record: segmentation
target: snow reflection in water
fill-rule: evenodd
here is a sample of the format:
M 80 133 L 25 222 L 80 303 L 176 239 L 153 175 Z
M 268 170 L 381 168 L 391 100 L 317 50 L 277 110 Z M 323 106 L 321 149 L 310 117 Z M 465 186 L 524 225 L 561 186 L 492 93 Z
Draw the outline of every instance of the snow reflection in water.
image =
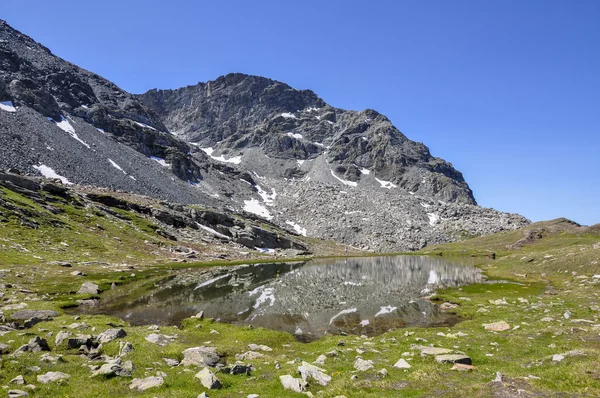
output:
M 115 315 L 134 324 L 176 324 L 202 310 L 206 315 L 225 323 L 250 324 L 297 334 L 299 338 L 309 340 L 322 335 L 341 332 L 374 335 L 407 325 L 430 326 L 455 324 L 458 320 L 456 316 L 441 312 L 437 306 L 422 298 L 438 288 L 459 286 L 481 281 L 482 277 L 479 268 L 437 258 L 413 256 L 380 257 L 318 260 L 302 263 L 278 264 L 261 264 L 214 268 L 209 270 L 193 269 L 182 270 L 156 284 L 152 290 L 133 300 L 109 299 L 96 311 Z M 131 286 L 123 287 L 131 294 Z

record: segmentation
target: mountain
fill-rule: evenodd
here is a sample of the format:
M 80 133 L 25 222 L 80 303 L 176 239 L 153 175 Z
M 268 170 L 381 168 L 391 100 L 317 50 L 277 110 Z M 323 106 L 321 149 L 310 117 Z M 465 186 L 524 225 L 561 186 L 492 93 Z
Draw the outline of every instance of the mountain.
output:
M 283 83 L 266 78 L 241 74 L 230 74 L 209 82 L 172 90 L 153 90 L 140 95 L 130 94 L 103 78 L 57 57 L 45 47 L 0 20 L 0 168 L 61 179 L 63 183 L 99 186 L 184 204 L 197 204 L 224 212 L 241 211 L 252 213 L 299 234 L 341 242 L 363 250 L 393 251 L 418 249 L 429 243 L 438 243 L 517 228 L 530 222 L 523 217 L 477 206 L 472 192 L 461 173 L 446 161 L 432 156 L 425 145 L 408 139 L 384 116 L 373 110 L 351 111 L 331 107 L 310 90 L 297 90 Z

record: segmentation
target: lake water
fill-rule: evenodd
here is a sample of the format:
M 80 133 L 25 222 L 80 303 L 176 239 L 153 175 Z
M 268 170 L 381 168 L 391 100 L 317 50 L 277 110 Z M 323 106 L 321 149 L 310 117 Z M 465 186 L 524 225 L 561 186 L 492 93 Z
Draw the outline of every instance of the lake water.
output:
M 431 326 L 450 325 L 460 321 L 455 315 L 441 312 L 438 306 L 423 298 L 439 288 L 460 286 L 483 281 L 480 269 L 465 264 L 468 260 L 448 260 L 439 258 L 415 256 L 389 256 L 381 257 L 317 260 L 301 263 L 258 264 L 204 269 L 185 269 L 159 281 L 150 289 L 132 299 L 117 290 L 109 295 L 121 298 L 103 299 L 102 305 L 93 311 L 114 315 L 135 325 L 152 324 L 177 324 L 182 320 L 204 310 L 206 317 L 214 318 L 221 322 L 257 326 L 289 332 L 301 340 L 311 340 L 326 334 L 348 333 L 374 335 L 405 326 Z M 136 292 L 131 286 L 125 286 L 128 292 Z

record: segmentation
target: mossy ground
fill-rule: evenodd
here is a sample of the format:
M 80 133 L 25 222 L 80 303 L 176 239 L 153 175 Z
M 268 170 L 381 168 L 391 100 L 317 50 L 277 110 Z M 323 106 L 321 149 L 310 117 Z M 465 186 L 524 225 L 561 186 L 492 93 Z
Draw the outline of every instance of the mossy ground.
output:
M 155 249 L 164 243 L 141 218 L 125 214 L 131 221 L 122 223 L 58 201 L 64 212 L 57 216 L 18 195 L 10 199 L 35 212 L 41 224 L 38 229 L 25 228 L 11 217 L 0 226 L 0 272 L 3 288 L 2 306 L 24 302 L 28 309 L 53 309 L 63 314 L 51 321 L 40 323 L 30 329 L 13 331 L 0 336 L 0 341 L 15 349 L 36 335 L 47 338 L 52 348 L 51 356 L 62 355 L 63 360 L 53 364 L 41 362 L 39 353 L 27 353 L 18 357 L 3 356 L 0 366 L 0 385 L 21 389 L 7 383 L 16 376 L 23 375 L 27 383 L 37 385 L 30 395 L 44 397 L 83 397 L 131 396 L 195 397 L 205 390 L 193 376 L 199 369 L 167 366 L 161 358 L 181 359 L 184 348 L 207 344 L 216 347 L 228 363 L 235 363 L 235 354 L 246 352 L 248 343 L 264 344 L 273 348 L 265 357 L 251 362 L 256 368 L 251 377 L 218 374 L 224 388 L 209 392 L 209 397 L 244 397 L 254 393 L 264 397 L 301 396 L 282 389 L 278 375 L 297 375 L 298 360 L 313 362 L 319 355 L 336 350 L 337 357 L 328 357 L 323 366 L 333 378 L 326 388 L 312 382 L 307 391 L 319 396 L 373 397 L 422 396 L 459 397 L 520 396 L 600 396 L 600 283 L 591 276 L 600 273 L 600 234 L 592 230 L 550 228 L 543 238 L 512 251 L 505 247 L 521 239 L 522 232 L 518 231 L 427 248 L 422 253 L 433 255 L 484 255 L 494 251 L 499 258 L 492 260 L 482 256 L 480 266 L 490 278 L 501 282 L 439 291 L 433 299 L 459 304 L 455 311 L 466 319 L 453 327 L 399 329 L 371 338 L 355 336 L 328 336 L 311 343 L 300 343 L 287 333 L 222 324 L 206 320 L 188 319 L 179 327 L 160 327 L 160 333 L 177 336 L 173 342 L 163 347 L 146 342 L 145 337 L 153 332 L 144 327 L 133 327 L 118 319 L 100 315 L 82 315 L 78 321 L 61 310 L 89 296 L 76 295 L 82 281 L 93 281 L 106 290 L 112 284 L 147 283 L 176 266 L 194 266 L 169 263 L 163 258 L 156 262 Z M 125 358 L 137 366 L 132 377 L 141 378 L 163 372 L 167 375 L 163 386 L 140 393 L 129 390 L 130 378 L 90 378 L 89 359 L 72 350 L 54 348 L 54 335 L 75 322 L 88 324 L 89 328 L 73 332 L 97 334 L 115 324 L 125 326 L 128 335 L 120 341 L 132 342 L 135 350 Z M 432 345 L 461 351 L 470 356 L 476 369 L 469 372 L 451 371 L 451 365 L 436 363 L 432 357 L 422 357 L 413 345 Z M 36 381 L 36 375 L 48 371 L 61 371 L 72 375 L 68 382 L 44 385 Z M 361 358 L 374 361 L 375 369 L 365 372 L 353 371 L 358 348 L 363 351 Z M 486 331 L 482 324 L 507 321 L 512 329 L 501 332 Z M 102 346 L 104 353 L 112 356 L 118 353 L 119 339 Z M 393 369 L 392 365 L 403 356 L 413 367 L 408 370 Z M 577 351 L 577 355 L 555 362 L 551 355 Z M 72 268 L 65 268 L 50 262 L 72 260 L 77 264 Z M 58 217 L 67 227 L 55 228 L 50 221 Z M 503 373 L 503 383 L 492 382 L 497 372 Z M 87 276 L 75 277 L 69 273 L 81 269 Z M 389 374 L 384 378 L 377 373 L 384 367 Z M 41 372 L 31 371 L 31 366 L 40 366 Z M 116 266 L 123 261 L 135 266 Z M 80 264 L 91 260 L 103 263 Z M 507 304 L 491 304 L 501 299 Z M 275 369 L 276 360 L 282 369 Z M 9 317 L 12 310 L 4 310 Z

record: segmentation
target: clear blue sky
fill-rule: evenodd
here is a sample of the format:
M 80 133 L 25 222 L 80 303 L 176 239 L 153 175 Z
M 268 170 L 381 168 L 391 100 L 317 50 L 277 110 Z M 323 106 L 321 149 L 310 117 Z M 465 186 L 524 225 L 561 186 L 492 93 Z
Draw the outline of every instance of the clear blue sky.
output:
M 233 71 L 272 77 L 300 89 L 310 88 L 333 106 L 351 109 L 373 108 L 387 115 L 409 138 L 428 144 L 433 155 L 445 158 L 464 174 L 480 205 L 522 214 L 535 221 L 563 216 L 588 225 L 600 222 L 600 0 L 399 1 L 311 1 L 147 1 L 133 0 L 75 1 L 4 1 L 0 9 L 0 18 L 49 47 L 55 54 L 105 77 L 131 92 L 140 93 L 152 88 L 174 88 L 212 79 Z

